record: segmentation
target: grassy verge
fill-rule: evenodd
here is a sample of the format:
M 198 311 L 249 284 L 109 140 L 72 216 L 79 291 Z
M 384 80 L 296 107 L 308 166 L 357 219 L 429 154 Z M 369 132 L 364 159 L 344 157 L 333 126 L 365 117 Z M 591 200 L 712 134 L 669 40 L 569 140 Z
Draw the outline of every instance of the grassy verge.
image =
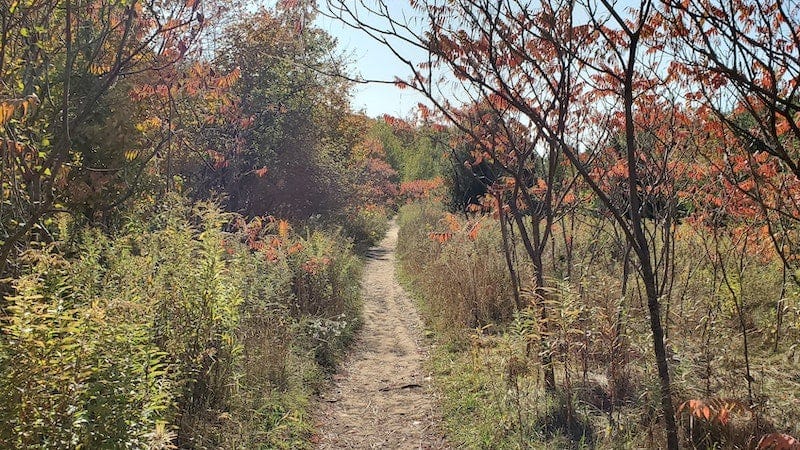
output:
M 439 204 L 410 204 L 401 209 L 398 258 L 404 284 L 414 295 L 435 343 L 430 366 L 442 395 L 444 417 L 450 442 L 462 448 L 510 449 L 519 448 L 657 448 L 665 441 L 645 306 L 634 279 L 622 293 L 622 266 L 601 227 L 575 227 L 573 253 L 566 259 L 557 248 L 545 255 L 553 273 L 570 273 L 572 277 L 548 278 L 548 336 L 556 377 L 556 391 L 543 390 L 541 316 L 526 306 L 518 310 L 511 304 L 507 271 L 504 267 L 496 225 L 487 217 L 460 218 L 444 212 Z M 783 321 L 779 343 L 775 343 L 775 309 L 782 287 L 777 263 L 750 254 L 742 257 L 747 269 L 725 289 L 708 263 L 698 258 L 698 231 L 685 227 L 677 231 L 675 289 L 664 303 L 672 385 L 683 445 L 689 448 L 755 448 L 761 438 L 799 434 L 796 404 L 798 388 L 797 374 L 797 293 L 788 290 L 778 304 L 793 322 Z M 737 315 L 733 295 L 743 299 L 752 373 L 756 374 L 749 387 L 744 376 L 742 326 Z M 518 269 L 523 281 L 533 279 L 524 259 L 518 258 Z M 524 285 L 521 298 L 528 304 L 534 303 Z M 568 271 L 562 265 L 568 260 L 574 263 Z
M 593 448 L 596 439 L 591 428 L 584 421 L 591 415 L 586 411 L 567 411 L 560 407 L 562 400 L 542 392 L 540 375 L 533 363 L 528 364 L 526 355 L 527 347 L 525 339 L 513 333 L 512 327 L 480 327 L 473 329 L 464 329 L 459 332 L 437 330 L 435 315 L 430 303 L 414 280 L 403 267 L 402 261 L 398 267 L 400 281 L 412 296 L 426 323 L 426 336 L 432 343 L 432 351 L 426 367 L 433 377 L 441 399 L 441 410 L 448 439 L 456 448 L 483 449 L 514 449 Z
M 335 233 L 319 231 L 295 232 L 287 222 L 243 218 L 222 212 L 213 204 L 191 204 L 177 197 L 153 215 L 131 215 L 124 229 L 113 236 L 95 229 L 79 229 L 65 216 L 54 244 L 24 255 L 24 270 L 18 278 L 9 281 L 8 293 L 0 301 L 0 396 L 0 448 L 222 448 L 227 449 L 254 448 L 311 449 L 310 400 L 331 372 L 359 325 L 361 260 L 354 254 L 348 241 Z

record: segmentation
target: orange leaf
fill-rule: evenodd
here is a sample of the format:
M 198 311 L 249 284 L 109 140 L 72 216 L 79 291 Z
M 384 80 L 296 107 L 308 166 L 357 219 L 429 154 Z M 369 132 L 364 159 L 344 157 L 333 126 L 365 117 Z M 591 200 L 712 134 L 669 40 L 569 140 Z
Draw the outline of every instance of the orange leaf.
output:
M 15 106 L 8 102 L 0 102 L 0 125 L 5 124 L 12 116 L 15 110 Z
M 445 215 L 444 220 L 447 224 L 448 228 L 451 232 L 455 232 L 460 231 L 461 225 L 459 221 L 455 215 L 449 213 Z
M 472 241 L 474 241 L 477 239 L 479 230 L 480 230 L 481 226 L 480 222 L 476 222 L 474 226 L 473 226 L 468 234 L 468 238 Z
M 278 234 L 281 238 L 285 239 L 288 236 L 290 228 L 288 221 L 284 220 L 280 220 L 278 226 Z
M 729 411 L 726 409 L 722 409 L 719 413 L 717 417 L 717 420 L 723 425 L 727 425 L 729 416 Z
M 430 232 L 428 236 L 430 240 L 437 242 L 441 244 L 445 243 L 446 242 L 452 237 L 452 233 L 446 232 Z

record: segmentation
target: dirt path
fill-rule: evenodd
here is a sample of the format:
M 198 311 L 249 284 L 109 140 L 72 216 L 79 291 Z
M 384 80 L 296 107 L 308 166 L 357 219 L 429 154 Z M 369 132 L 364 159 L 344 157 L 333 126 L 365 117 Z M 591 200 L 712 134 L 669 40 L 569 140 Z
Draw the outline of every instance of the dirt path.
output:
M 322 395 L 317 420 L 319 424 L 319 449 L 447 449 L 443 439 L 430 378 L 425 372 L 422 365 L 427 355 L 421 343 L 421 321 L 411 301 L 395 278 L 394 266 L 398 227 L 392 222 L 392 227 L 378 247 L 370 249 L 363 282 L 364 314 L 364 326 L 350 356 L 334 379 L 333 387 Z

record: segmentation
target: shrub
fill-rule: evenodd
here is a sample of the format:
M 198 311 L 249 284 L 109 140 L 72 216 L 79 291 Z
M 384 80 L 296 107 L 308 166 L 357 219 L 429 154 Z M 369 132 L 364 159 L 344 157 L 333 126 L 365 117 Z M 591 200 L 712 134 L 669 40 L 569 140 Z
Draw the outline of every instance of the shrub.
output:
M 381 240 L 388 230 L 388 222 L 387 218 L 389 211 L 382 207 L 368 206 L 369 207 L 359 209 L 349 217 L 343 220 L 342 231 L 344 235 L 351 238 L 354 244 L 354 250 L 358 253 L 362 253 L 370 247 L 375 245 Z
M 193 205 L 174 197 L 151 218 L 131 217 L 126 232 L 111 238 L 93 228 L 60 237 L 60 243 L 24 255 L 25 274 L 12 281 L 12 292 L 3 299 L 0 323 L 0 365 L 7 369 L 0 373 L 0 448 L 169 448 L 174 445 L 197 448 L 250 448 L 260 446 L 307 446 L 310 432 L 307 415 L 308 396 L 334 362 L 358 323 L 360 263 L 342 238 L 316 231 L 303 238 L 291 232 L 287 223 L 256 220 L 247 223 L 207 202 Z M 73 228 L 65 223 L 62 234 Z

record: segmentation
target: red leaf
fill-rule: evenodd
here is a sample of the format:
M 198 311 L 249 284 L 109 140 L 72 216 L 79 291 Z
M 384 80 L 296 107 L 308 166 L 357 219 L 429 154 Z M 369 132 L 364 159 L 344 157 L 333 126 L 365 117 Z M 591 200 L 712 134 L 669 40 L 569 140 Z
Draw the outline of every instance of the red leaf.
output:
M 760 440 L 757 447 L 758 450 L 764 450 L 768 449 L 775 450 L 800 450 L 800 442 L 790 435 L 778 433 L 773 433 L 763 436 Z

